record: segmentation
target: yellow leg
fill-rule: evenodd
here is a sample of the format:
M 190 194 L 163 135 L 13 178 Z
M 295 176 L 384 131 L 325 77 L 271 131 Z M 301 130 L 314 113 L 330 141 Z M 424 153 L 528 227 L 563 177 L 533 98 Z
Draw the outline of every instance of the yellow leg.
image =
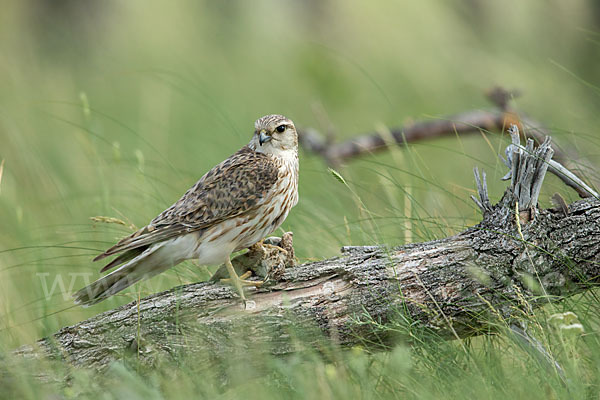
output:
M 239 276 L 239 277 L 241 280 L 245 280 L 251 276 L 252 274 L 252 272 L 250 271 L 246 271 L 246 272 Z
M 251 271 L 246 271 L 245 273 L 239 276 L 239 281 L 242 286 L 249 286 L 260 287 L 266 282 L 264 281 L 255 281 L 247 280 L 245 279 L 253 275 Z M 219 280 L 221 281 L 219 282 L 229 284 L 232 282 L 232 278 L 223 278 Z
M 222 280 L 222 282 L 225 281 L 229 281 L 225 283 L 232 283 L 238 292 L 242 300 L 245 302 L 245 297 L 242 286 L 241 281 L 241 280 L 238 276 L 233 266 L 229 257 L 227 257 L 225 263 L 227 269 L 229 273 L 230 277 L 228 280 Z
M 260 287 L 265 281 L 251 281 L 246 279 L 252 275 L 251 271 L 246 272 L 240 276 L 238 276 L 229 258 L 226 258 L 225 264 L 231 278 L 225 279 L 221 279 L 221 282 L 224 283 L 232 284 L 236 289 L 240 295 L 241 299 L 245 302 L 245 296 L 243 290 L 243 286 L 251 286 Z

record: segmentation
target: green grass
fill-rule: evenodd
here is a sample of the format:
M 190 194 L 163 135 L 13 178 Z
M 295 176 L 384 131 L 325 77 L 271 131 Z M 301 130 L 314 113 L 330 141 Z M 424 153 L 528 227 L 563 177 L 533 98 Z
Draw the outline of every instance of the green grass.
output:
M 333 131 L 339 140 L 415 120 L 433 119 L 464 110 L 488 108 L 482 91 L 496 84 L 524 91 L 514 107 L 551 127 L 556 143 L 597 165 L 600 161 L 600 96 L 600 38 L 595 1 L 575 0 L 564 4 L 530 1 L 399 4 L 395 2 L 324 1 L 186 2 L 38 2 L 8 1 L 0 16 L 0 162 L 4 162 L 0 179 L 0 355 L 8 359 L 12 349 L 145 294 L 208 278 L 211 269 L 188 262 L 88 310 L 73 307 L 68 294 L 100 275 L 90 258 L 130 231 L 129 225 L 142 226 L 180 196 L 204 172 L 248 141 L 255 118 L 268 113 L 284 113 L 301 126 Z M 303 352 L 286 358 L 272 357 L 258 350 L 241 364 L 202 365 L 191 359 L 161 360 L 153 370 L 140 369 L 133 359 L 114 364 L 103 376 L 58 362 L 35 361 L 0 371 L 0 391 L 5 397 L 178 398 L 222 396 L 228 398 L 441 398 L 596 398 L 599 390 L 600 343 L 598 336 L 600 303 L 592 291 L 525 316 L 536 335 L 565 369 L 566 381 L 520 347 L 508 332 L 462 341 L 444 341 L 406 322 L 384 327 L 400 338 L 392 351 L 375 351 L 369 348 L 339 349 L 333 343 L 318 352 L 299 340 Z M 474 192 L 473 166 L 487 170 L 491 199 L 498 200 L 506 185 L 498 180 L 506 171 L 497 157 L 508 141 L 490 133 L 425 142 L 362 158 L 335 168 L 347 184 L 337 181 L 320 158 L 301 153 L 300 201 L 282 227 L 294 232 L 296 254 L 302 261 L 334 256 L 342 245 L 400 244 L 446 237 L 478 222 L 480 215 L 468 196 Z M 550 314 L 575 311 L 586 333 L 571 338 L 547 322 Z M 551 176 L 544 186 L 543 207 L 553 192 L 561 192 L 569 202 L 577 197 Z M 95 215 L 125 220 L 125 225 L 93 222 Z M 31 373 L 44 375 L 51 383 L 44 384 Z

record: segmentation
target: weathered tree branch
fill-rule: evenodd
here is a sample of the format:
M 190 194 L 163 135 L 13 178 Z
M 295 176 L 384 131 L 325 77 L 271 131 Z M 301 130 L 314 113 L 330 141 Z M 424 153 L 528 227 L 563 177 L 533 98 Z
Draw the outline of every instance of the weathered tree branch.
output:
M 588 199 L 570 204 L 567 211 L 537 210 L 537 197 L 552 150 L 548 139 L 536 149 L 514 145 L 511 149 L 512 183 L 498 204 L 491 206 L 484 181 L 477 175 L 479 196 L 476 200 L 483 212 L 483 222 L 461 233 L 441 240 L 396 247 L 370 246 L 343 247 L 342 256 L 289 268 L 271 287 L 253 292 L 244 308 L 234 291 L 227 286 L 207 282 L 182 286 L 123 306 L 61 330 L 51 337 L 39 341 L 36 347 L 27 346 L 17 350 L 17 354 L 28 357 L 51 355 L 64 358 L 75 365 L 101 369 L 128 352 L 136 353 L 142 363 L 151 364 L 159 357 L 176 357 L 181 352 L 209 362 L 213 357 L 230 356 L 237 338 L 240 346 L 255 347 L 262 344 L 277 355 L 295 351 L 292 333 L 300 330 L 319 333 L 314 336 L 304 335 L 304 342 L 328 336 L 343 346 L 371 343 L 388 344 L 392 338 L 385 327 L 405 325 L 411 329 L 425 329 L 447 338 L 462 338 L 490 331 L 493 320 L 499 316 L 510 319 L 523 304 L 538 306 L 588 289 L 600 280 L 600 200 Z M 278 265 L 286 260 L 275 257 Z
M 524 139 L 532 139 L 540 145 L 550 133 L 541 123 L 514 110 L 509 107 L 510 100 L 521 94 L 515 91 L 510 92 L 498 87 L 488 90 L 487 97 L 497 108 L 493 110 L 472 110 L 435 120 L 417 121 L 401 127 L 392 128 L 387 132 L 377 132 L 361 135 L 348 140 L 336 143 L 332 134 L 325 139 L 316 130 L 306 129 L 299 132 L 300 143 L 304 149 L 322 156 L 329 165 L 335 165 L 361 156 L 386 150 L 392 145 L 402 146 L 406 144 L 442 137 L 478 133 L 482 131 L 505 133 L 510 125 L 516 125 Z M 581 198 L 596 197 L 593 193 L 580 184 L 573 184 L 573 177 L 582 180 L 593 168 L 580 159 L 577 164 L 572 161 L 577 159 L 576 155 L 568 154 L 557 146 L 553 146 L 554 156 L 553 162 L 567 166 L 570 176 L 559 170 L 557 165 L 550 165 L 549 171 L 559 177 L 563 182 L 577 191 Z

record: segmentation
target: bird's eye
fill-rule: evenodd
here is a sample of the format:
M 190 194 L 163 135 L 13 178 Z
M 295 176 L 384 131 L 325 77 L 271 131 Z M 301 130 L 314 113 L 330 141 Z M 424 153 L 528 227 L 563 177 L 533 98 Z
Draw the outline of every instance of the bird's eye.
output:
M 281 125 L 277 126 L 276 130 L 278 133 L 282 133 L 286 130 L 286 126 L 284 125 Z

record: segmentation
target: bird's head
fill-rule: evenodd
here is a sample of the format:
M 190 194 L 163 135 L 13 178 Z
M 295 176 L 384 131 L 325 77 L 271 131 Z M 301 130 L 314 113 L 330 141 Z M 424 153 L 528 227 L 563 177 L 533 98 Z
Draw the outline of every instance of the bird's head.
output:
M 282 155 L 282 153 L 297 152 L 298 140 L 296 129 L 293 122 L 283 115 L 268 115 L 258 119 L 255 123 L 255 128 L 254 135 L 249 145 L 256 151 L 269 154 Z

